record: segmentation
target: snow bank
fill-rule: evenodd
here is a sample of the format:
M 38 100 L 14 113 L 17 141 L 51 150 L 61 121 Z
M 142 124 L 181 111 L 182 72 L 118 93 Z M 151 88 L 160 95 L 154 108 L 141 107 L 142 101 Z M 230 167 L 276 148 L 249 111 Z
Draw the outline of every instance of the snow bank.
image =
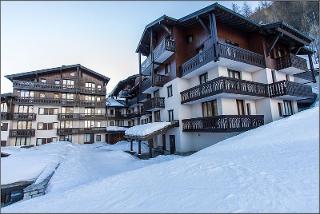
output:
M 171 124 L 171 122 L 153 122 L 151 123 L 150 123 L 139 125 L 134 126 L 126 130 L 125 135 L 134 136 L 144 136 L 152 133 L 153 132 L 157 131 Z
M 270 212 L 319 212 L 319 206 L 319 115 L 319 108 L 314 108 L 241 134 L 221 142 L 190 156 L 156 164 L 118 174 L 64 191 L 59 191 L 26 201 L 19 202 L 3 208 L 1 212 L 141 212 Z M 67 168 L 66 173 L 62 178 L 75 177 L 67 175 Z M 86 174 L 83 168 L 82 172 Z
M 109 126 L 105 128 L 107 129 L 105 130 L 110 131 L 125 131 L 129 128 L 117 126 Z
M 50 165 L 57 165 L 68 151 L 72 143 L 66 142 L 56 142 L 37 147 L 27 148 L 29 149 L 19 148 L 13 148 L 1 149 L 11 154 L 10 156 L 1 159 L 1 185 L 8 184 L 20 181 L 31 181 L 36 180 L 41 173 Z

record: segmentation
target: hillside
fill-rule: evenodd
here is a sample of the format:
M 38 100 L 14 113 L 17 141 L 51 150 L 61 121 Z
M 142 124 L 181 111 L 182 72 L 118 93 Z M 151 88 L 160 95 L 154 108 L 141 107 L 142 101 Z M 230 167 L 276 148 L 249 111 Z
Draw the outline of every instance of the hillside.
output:
M 176 159 L 117 174 L 116 175 L 89 181 L 63 191 L 54 191 L 44 196 L 14 204 L 2 209 L 2 212 L 319 212 L 319 106 L 286 118 L 249 131 L 202 150 L 190 156 Z M 57 189 L 51 183 L 51 189 Z M 72 167 L 72 163 L 66 166 Z

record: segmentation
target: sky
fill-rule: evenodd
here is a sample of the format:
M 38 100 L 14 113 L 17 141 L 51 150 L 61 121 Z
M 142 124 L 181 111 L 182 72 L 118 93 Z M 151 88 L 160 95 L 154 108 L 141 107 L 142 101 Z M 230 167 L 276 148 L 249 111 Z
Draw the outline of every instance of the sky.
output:
M 37 1 L 5 2 L 1 1 L 1 93 L 12 92 L 12 83 L 4 77 L 5 75 L 61 66 L 62 65 L 80 64 L 99 73 L 111 78 L 107 86 L 108 94 L 118 82 L 133 74 L 138 73 L 138 55 L 135 51 L 145 26 L 152 21 L 165 14 L 175 18 L 180 18 L 202 8 L 214 3 L 215 1 L 140 1 L 97 1 L 93 2 L 83 1 L 59 1 L 53 2 Z M 218 1 L 223 5 L 230 8 L 234 1 Z M 246 2 L 253 8 L 257 6 L 259 2 L 250 1 Z M 237 5 L 242 5 L 243 1 L 238 1 Z

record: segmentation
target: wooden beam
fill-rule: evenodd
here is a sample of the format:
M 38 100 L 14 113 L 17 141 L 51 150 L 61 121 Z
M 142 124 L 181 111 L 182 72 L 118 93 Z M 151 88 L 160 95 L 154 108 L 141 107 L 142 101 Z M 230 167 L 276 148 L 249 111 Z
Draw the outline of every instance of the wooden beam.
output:
M 296 50 L 295 55 L 297 55 L 300 50 L 301 50 L 302 46 L 300 46 L 299 48 L 298 46 L 297 52 Z
M 307 42 L 299 38 L 291 33 L 290 33 L 286 31 L 281 28 L 278 27 L 276 30 L 282 33 L 295 40 L 298 41 L 298 42 L 303 44 L 305 45 L 309 44 Z
M 219 57 L 217 49 L 217 44 L 216 46 L 218 39 L 218 38 L 216 22 L 215 14 L 214 13 L 210 13 L 209 16 L 210 26 L 210 30 L 211 38 L 213 42 L 214 52 L 214 61 L 217 61 Z
M 166 26 L 162 24 L 160 24 L 162 28 L 166 31 L 167 31 L 167 32 L 171 37 L 172 35 L 172 33 L 170 29 Z
M 154 30 L 150 29 L 150 49 L 151 65 L 151 83 L 153 86 L 154 82 L 153 78 L 154 68 L 154 62 L 153 47 L 153 31 Z
M 275 45 L 280 37 L 280 36 L 284 35 L 282 33 L 278 33 L 277 35 L 273 40 L 271 45 L 268 49 L 267 52 L 267 56 L 270 56 L 270 54 Z
M 210 31 L 203 21 L 198 15 L 197 18 L 197 19 L 205 31 L 209 34 L 212 33 Z
M 310 68 L 312 75 L 314 84 L 316 81 L 315 76 L 313 63 L 312 59 L 312 55 L 309 53 L 308 52 L 308 56 L 310 67 Z

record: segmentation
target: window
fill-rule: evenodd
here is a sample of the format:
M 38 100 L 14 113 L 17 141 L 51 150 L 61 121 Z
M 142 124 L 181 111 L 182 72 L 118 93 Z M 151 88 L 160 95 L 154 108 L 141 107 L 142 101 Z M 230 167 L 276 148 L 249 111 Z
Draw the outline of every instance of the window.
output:
M 114 121 L 110 121 L 110 126 L 114 126 Z
M 7 131 L 8 129 L 8 123 L 2 123 L 1 121 L 1 131 Z
M 19 105 L 18 108 L 18 113 L 33 113 L 33 108 L 34 110 L 33 106 L 23 105 Z
M 110 109 L 110 115 L 114 115 L 114 110 L 112 109 Z
M 60 85 L 60 80 L 55 80 L 54 83 L 56 85 Z
M 75 72 L 71 72 L 70 75 L 71 76 L 75 76 L 76 75 Z
M 242 100 L 236 100 L 237 105 L 238 115 L 245 115 L 244 108 L 244 101 Z
M 282 117 L 283 116 L 282 107 L 281 103 L 278 103 L 278 108 L 279 116 Z
M 208 73 L 207 72 L 199 76 L 200 85 L 201 84 L 202 84 L 206 82 L 207 82 L 208 78 Z
M 73 109 L 74 111 L 73 107 L 62 107 L 61 109 L 61 113 L 73 113 L 74 112 Z
M 53 122 L 53 129 L 58 129 L 58 122 Z
M 58 93 L 54 93 L 54 99 L 59 99 L 60 97 Z
M 45 98 L 45 93 L 40 93 L 40 98 Z
M 17 126 L 18 129 L 31 129 L 32 127 L 32 122 L 30 121 L 18 121 Z
M 283 101 L 284 107 L 284 116 L 288 116 L 293 114 L 293 110 L 291 101 L 285 100 Z
M 203 117 L 209 117 L 218 115 L 217 106 L 217 101 L 215 100 L 211 100 L 213 101 L 204 102 L 202 103 L 202 107 Z
M 96 114 L 101 115 L 102 114 L 102 110 L 100 109 L 96 109 L 95 112 L 96 110 Z
M 59 111 L 59 109 L 57 108 L 39 108 L 38 110 L 38 114 L 41 115 L 57 115 Z
M 67 88 L 74 88 L 74 80 L 70 80 L 64 79 L 62 82 L 63 86 Z
M 192 35 L 188 35 L 187 38 L 187 43 L 189 44 L 193 42 L 193 36 Z
M 72 128 L 72 121 L 61 121 L 60 123 L 60 127 L 63 128 Z
M 228 76 L 231 78 L 241 79 L 240 76 L 240 72 L 239 71 L 235 71 L 235 70 L 228 69 Z
M 37 127 L 38 130 L 43 130 L 44 128 L 44 123 L 40 122 L 38 122 Z
M 86 88 L 91 89 L 95 89 L 95 83 L 90 82 L 86 82 L 85 85 Z
M 172 85 L 171 85 L 167 87 L 167 91 L 168 97 L 169 97 L 173 96 L 172 89 Z
M 97 88 L 100 92 L 102 88 L 102 86 L 101 85 L 97 85 Z
M 94 113 L 94 108 L 85 108 L 85 115 L 93 115 Z
M 84 134 L 84 142 L 86 143 L 91 142 L 91 135 L 89 134 Z
M 168 74 L 170 71 L 170 64 L 165 64 L 165 74 Z
M 101 101 L 101 97 L 96 97 L 96 101 L 99 102 Z
M 170 120 L 170 122 L 174 120 L 174 114 L 173 110 L 168 110 L 169 122 Z
M 20 93 L 20 97 L 24 98 L 27 97 L 34 97 L 34 92 L 32 91 L 21 90 Z
M 99 121 L 96 122 L 96 127 L 101 127 L 101 122 Z M 121 122 L 123 122 L 122 120 Z
M 17 137 L 16 139 L 15 146 L 32 145 L 31 144 L 31 138 L 29 137 Z
M 86 120 L 85 123 L 85 128 L 90 128 L 94 127 L 94 121 L 92 120 Z
M 97 142 L 101 142 L 101 135 L 96 135 L 96 140 Z
M 276 82 L 275 71 L 276 70 L 271 70 L 272 78 L 273 83 Z
M 45 79 L 41 79 L 40 82 L 43 83 L 47 83 L 47 80 Z
M 44 108 L 39 108 L 38 111 L 39 116 L 40 115 L 44 115 Z
M 64 93 L 62 95 L 62 99 L 67 100 L 73 100 L 74 98 L 74 94 Z
M 290 81 L 290 77 L 287 73 L 286 75 L 286 80 L 289 81 Z
M 155 111 L 154 114 L 154 121 L 156 122 L 160 122 L 160 111 Z
M 246 105 L 247 115 L 251 115 L 251 110 L 250 103 L 246 103 Z
M 1 103 L 1 112 L 7 112 L 8 110 L 7 103 Z

